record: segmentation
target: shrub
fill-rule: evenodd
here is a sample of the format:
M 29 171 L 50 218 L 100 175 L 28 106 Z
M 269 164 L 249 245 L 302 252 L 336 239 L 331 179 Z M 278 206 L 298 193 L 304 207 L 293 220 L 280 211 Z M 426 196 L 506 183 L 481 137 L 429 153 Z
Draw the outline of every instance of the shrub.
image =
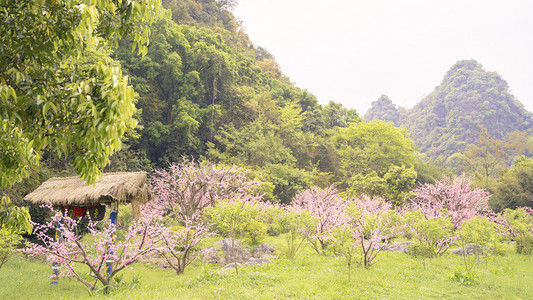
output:
M 489 195 L 487 191 L 473 187 L 470 178 L 464 177 L 458 177 L 452 180 L 445 178 L 432 184 L 427 184 L 415 189 L 416 196 L 411 202 L 411 206 L 410 210 L 420 210 L 428 217 L 449 216 L 456 229 L 466 221 L 482 213 L 489 211 L 488 203 Z
M 88 226 L 90 238 L 86 239 L 77 234 L 77 228 L 80 221 L 70 218 L 66 212 L 56 211 L 51 220 L 44 224 L 34 224 L 40 244 L 32 243 L 23 251 L 35 257 L 45 256 L 49 264 L 60 267 L 60 276 L 67 277 L 73 277 L 84 284 L 91 295 L 97 283 L 101 282 L 105 287 L 111 286 L 115 275 L 136 261 L 143 255 L 159 248 L 162 238 L 167 230 L 158 224 L 159 216 L 153 211 L 148 211 L 140 218 L 132 223 L 121 238 L 117 239 L 115 225 L 110 223 L 101 230 L 97 228 L 96 223 L 89 221 Z M 91 283 L 94 278 L 87 279 L 76 265 L 84 265 L 88 267 L 96 279 Z M 48 232 L 55 232 L 61 238 L 52 238 Z M 105 266 L 109 260 L 113 262 L 110 266 Z
M 3 227 L 0 227 L 0 269 L 4 264 L 10 257 L 14 253 L 17 246 L 23 243 L 24 239 L 17 232 L 13 232 Z
M 482 257 L 486 257 L 499 252 L 502 246 L 497 231 L 496 224 L 492 222 L 487 218 L 478 216 L 469 220 L 462 224 L 458 231 L 459 240 L 458 241 L 463 249 L 463 261 L 466 271 L 470 273 L 480 260 Z M 468 246 L 474 247 L 469 251 Z
M 266 233 L 266 225 L 257 225 L 260 221 L 254 221 L 258 216 L 261 209 L 260 204 L 254 204 L 244 200 L 238 199 L 230 201 L 219 201 L 215 206 L 205 208 L 204 213 L 204 219 L 213 225 L 214 229 L 220 234 L 225 237 L 229 237 L 234 241 L 242 237 L 250 238 L 250 240 L 257 239 L 253 242 L 258 242 L 257 238 L 264 236 Z M 238 275 L 238 268 L 235 260 L 237 256 L 233 254 L 235 270 Z M 232 241 L 231 251 L 235 254 L 235 243 Z
M 296 211 L 287 210 L 282 214 L 282 218 L 280 224 L 281 231 L 284 235 L 286 246 L 284 253 L 286 257 L 292 259 L 296 257 L 306 239 L 306 236 L 315 229 L 318 222 L 318 218 L 313 216 L 307 211 Z
M 354 243 L 357 243 L 361 248 L 361 264 L 367 268 L 374 264 L 377 256 L 388 244 L 391 239 L 403 232 L 404 226 L 400 221 L 400 217 L 391 208 L 391 204 L 379 197 L 373 198 L 365 196 L 354 200 L 347 208 L 348 221 L 347 225 L 351 233 L 350 235 Z
M 533 249 L 533 211 L 529 208 L 522 207 L 515 210 L 507 209 L 503 212 L 503 216 L 504 224 L 507 229 L 508 236 L 516 242 L 516 251 L 519 253 L 527 254 L 530 260 L 531 253 Z
M 299 193 L 291 204 L 291 209 L 298 212 L 302 211 L 306 211 L 316 218 L 317 222 L 314 228 L 306 227 L 300 231 L 313 248 L 319 254 L 325 254 L 326 248 L 331 244 L 332 240 L 331 236 L 335 229 L 346 223 L 346 217 L 344 210 L 348 202 L 344 199 L 340 197 L 332 185 L 331 186 L 325 190 L 317 188 L 309 189 Z
M 428 258 L 444 254 L 450 246 L 456 239 L 456 235 L 454 233 L 454 226 L 450 219 L 444 216 L 426 217 L 419 209 L 405 214 L 405 221 L 407 225 L 406 232 L 411 236 L 415 238 L 421 246 L 417 246 L 420 253 L 418 254 L 426 253 Z

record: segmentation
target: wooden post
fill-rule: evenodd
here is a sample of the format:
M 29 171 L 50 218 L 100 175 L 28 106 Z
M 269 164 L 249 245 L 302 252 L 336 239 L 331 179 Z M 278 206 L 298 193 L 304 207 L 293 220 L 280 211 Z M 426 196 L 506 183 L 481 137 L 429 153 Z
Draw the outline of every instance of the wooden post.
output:
M 132 213 L 133 218 L 136 219 L 140 218 L 141 215 L 140 202 L 139 200 L 135 200 L 135 199 L 131 201 Z
M 53 262 L 52 265 L 52 274 L 50 278 L 51 278 L 50 285 L 58 285 L 59 281 L 59 273 L 60 267 L 59 263 L 55 262 Z M 56 224 L 56 230 L 54 238 L 56 239 L 56 240 L 61 238 L 60 232 L 61 228 L 61 221 L 58 221 Z
M 117 242 L 116 241 L 116 223 L 118 211 L 118 202 L 112 202 L 110 205 L 110 222 L 112 227 L 113 243 Z M 111 274 L 113 269 L 113 265 L 114 261 L 111 259 L 107 259 L 106 262 L 106 266 L 107 274 L 108 278 Z M 108 249 L 108 254 L 113 254 L 111 249 Z

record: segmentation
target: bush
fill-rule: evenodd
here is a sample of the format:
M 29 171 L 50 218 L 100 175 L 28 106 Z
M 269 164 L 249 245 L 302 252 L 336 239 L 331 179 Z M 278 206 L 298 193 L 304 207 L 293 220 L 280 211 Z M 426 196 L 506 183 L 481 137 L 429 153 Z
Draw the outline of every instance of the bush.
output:
M 427 251 L 430 258 L 435 256 L 444 254 L 453 242 L 455 240 L 454 227 L 452 221 L 448 218 L 443 216 L 431 217 L 425 216 L 419 209 L 405 214 L 405 219 L 407 226 L 406 233 L 411 236 L 417 239 L 418 243 L 423 246 L 419 247 L 422 252 L 426 252 Z
M 266 235 L 267 227 L 265 224 L 258 220 L 262 208 L 259 204 L 255 204 L 242 200 L 237 200 L 233 201 L 220 201 L 213 207 L 207 207 L 204 212 L 204 216 L 205 220 L 212 224 L 215 231 L 222 236 L 236 239 L 244 237 L 253 243 L 257 243 Z
M 238 199 L 231 201 L 219 201 L 214 207 L 206 207 L 204 211 L 204 217 L 207 222 L 211 223 L 217 232 L 223 236 L 235 240 L 244 237 L 248 238 L 253 243 L 259 242 L 259 239 L 266 234 L 266 226 L 258 221 L 254 221 L 259 215 L 261 208 L 259 204 L 254 204 L 245 200 Z M 235 260 L 236 256 L 234 254 L 234 262 L 235 271 L 238 275 L 238 268 Z M 232 242 L 231 252 L 235 254 L 235 243 Z
M 4 264 L 10 257 L 14 253 L 17 246 L 23 242 L 23 238 L 18 234 L 7 229 L 2 227 L 0 230 L 0 269 Z
M 245 238 L 249 240 L 252 244 L 258 244 L 265 236 L 267 232 L 267 225 L 254 219 L 250 219 L 244 223 L 244 234 Z
M 260 213 L 259 218 L 267 227 L 266 232 L 269 236 L 279 236 L 282 232 L 282 220 L 285 212 L 284 208 L 278 205 L 266 205 L 266 203 Z
M 307 211 L 303 210 L 298 212 L 287 210 L 281 216 L 280 225 L 281 233 L 285 234 L 286 249 L 283 252 L 287 258 L 292 259 L 296 257 L 306 239 L 307 233 L 314 231 L 318 222 L 318 218 L 313 216 Z
M 469 245 L 474 245 L 477 249 L 470 254 L 474 255 L 464 255 L 464 260 L 463 260 L 466 271 L 470 273 L 479 261 L 481 257 L 487 257 L 493 254 L 501 253 L 502 246 L 497 231 L 496 224 L 492 222 L 487 218 L 477 216 L 467 221 L 460 227 L 458 232 L 459 238 L 459 243 L 463 249 L 464 254 L 468 253 L 467 249 Z
M 517 253 L 522 253 L 530 256 L 533 249 L 533 210 L 526 208 L 519 208 L 515 210 L 506 209 L 503 214 L 504 221 L 508 231 L 508 236 L 516 242 L 516 249 Z

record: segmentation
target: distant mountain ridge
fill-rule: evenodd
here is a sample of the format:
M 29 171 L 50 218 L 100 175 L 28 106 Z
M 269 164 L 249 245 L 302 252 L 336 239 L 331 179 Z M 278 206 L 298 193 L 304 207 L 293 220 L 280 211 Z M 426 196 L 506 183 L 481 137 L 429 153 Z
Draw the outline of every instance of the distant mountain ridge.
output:
M 483 69 L 482 65 L 474 60 L 462 60 L 453 65 L 445 75 L 441 83 L 434 90 L 411 109 L 398 108 L 385 94 L 372 103 L 372 107 L 366 112 L 365 119 L 370 120 L 378 119 L 392 122 L 397 126 L 405 127 L 409 132 L 421 151 L 435 158 L 445 159 L 454 153 L 462 151 L 467 145 L 475 142 L 480 125 L 487 129 L 488 133 L 500 139 L 504 138 L 513 131 L 521 131 L 533 134 L 533 114 L 525 109 L 522 103 L 510 94 L 507 82 L 495 72 L 489 72 Z

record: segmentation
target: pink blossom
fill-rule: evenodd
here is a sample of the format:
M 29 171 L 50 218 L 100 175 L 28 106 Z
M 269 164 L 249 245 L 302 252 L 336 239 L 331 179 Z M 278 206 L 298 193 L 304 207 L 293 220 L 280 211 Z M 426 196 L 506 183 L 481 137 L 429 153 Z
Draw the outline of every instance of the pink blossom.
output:
M 210 162 L 201 163 L 186 160 L 179 164 L 172 164 L 168 170 L 154 170 L 154 177 L 151 183 L 151 187 L 156 196 L 155 200 L 150 203 L 154 209 L 162 210 L 165 213 L 173 214 L 177 219 L 181 220 L 190 219 L 194 216 L 199 217 L 201 212 L 205 207 L 212 206 L 220 200 L 244 199 L 250 201 L 257 201 L 262 198 L 256 191 L 260 182 L 248 180 L 243 172 L 239 172 L 235 166 L 229 168 L 219 167 Z
M 455 228 L 458 228 L 461 224 L 479 214 L 488 213 L 490 210 L 488 206 L 489 193 L 485 190 L 473 187 L 470 178 L 464 176 L 455 178 L 452 182 L 450 179 L 444 178 L 432 184 L 427 184 L 415 189 L 416 197 L 411 201 L 409 210 L 414 210 L 419 209 L 428 217 L 437 217 L 446 214 L 451 218 Z
M 348 209 L 349 220 L 347 225 L 355 241 L 361 248 L 361 262 L 367 268 L 376 262 L 374 260 L 380 251 L 387 247 L 391 239 L 397 236 L 403 231 L 404 227 L 397 218 L 392 208 L 391 204 L 380 197 L 371 197 L 364 195 L 360 198 L 353 199 L 351 204 Z
M 166 259 L 170 267 L 174 269 L 177 274 L 183 274 L 185 268 L 197 258 L 199 253 L 195 248 L 201 241 L 214 234 L 209 231 L 210 225 L 205 223 L 197 222 L 197 218 L 184 220 L 184 228 L 178 231 L 169 230 L 164 232 L 162 236 L 163 244 L 163 248 L 158 249 L 159 253 Z
M 89 233 L 92 237 L 89 242 L 77 233 L 78 221 L 69 217 L 66 212 L 56 211 L 50 222 L 43 224 L 34 223 L 36 235 L 41 244 L 31 243 L 22 251 L 32 256 L 45 258 L 50 265 L 55 264 L 60 267 L 60 276 L 67 277 L 74 277 L 84 284 L 91 294 L 98 281 L 107 286 L 112 284 L 112 278 L 119 272 L 137 260 L 142 256 L 152 251 L 158 250 L 161 246 L 160 242 L 167 229 L 156 222 L 159 217 L 154 211 L 144 213 L 142 217 L 132 223 L 122 238 L 117 239 L 115 225 L 108 222 L 101 230 L 97 230 L 95 222 L 89 220 L 88 227 Z M 75 267 L 78 263 L 88 266 L 96 280 L 92 283 L 82 277 Z M 112 269 L 109 274 L 106 267 L 106 261 L 113 261 Z M 59 238 L 48 236 L 57 231 Z
M 301 232 L 311 244 L 317 253 L 323 254 L 328 245 L 332 240 L 332 232 L 337 228 L 345 224 L 346 220 L 344 209 L 347 205 L 347 201 L 339 196 L 333 185 L 324 190 L 316 188 L 305 190 L 296 195 L 291 204 L 291 208 L 296 211 L 306 210 L 313 216 L 317 217 L 317 223 L 314 230 L 306 230 Z

